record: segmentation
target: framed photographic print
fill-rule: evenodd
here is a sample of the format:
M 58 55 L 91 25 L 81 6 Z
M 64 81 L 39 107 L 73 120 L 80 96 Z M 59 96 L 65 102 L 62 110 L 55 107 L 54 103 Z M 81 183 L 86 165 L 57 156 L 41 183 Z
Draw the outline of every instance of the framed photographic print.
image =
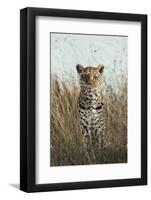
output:
M 100 12 L 76 10 L 70 10 L 39 8 L 26 8 L 21 10 L 20 15 L 20 134 L 20 189 L 27 192 L 98 188 L 143 185 L 147 185 L 147 16 L 142 14 L 135 14 Z

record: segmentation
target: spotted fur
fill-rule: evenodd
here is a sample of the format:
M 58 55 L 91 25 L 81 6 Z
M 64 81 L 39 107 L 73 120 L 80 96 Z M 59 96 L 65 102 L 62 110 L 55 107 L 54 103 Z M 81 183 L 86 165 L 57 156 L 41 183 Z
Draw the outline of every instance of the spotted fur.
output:
M 101 76 L 103 72 L 104 66 L 102 65 L 98 65 L 97 67 L 93 67 L 89 66 L 85 68 L 81 65 L 78 64 L 76 67 L 79 76 L 80 88 L 81 88 L 80 93 L 78 99 L 78 107 L 80 119 L 80 123 L 82 134 L 83 134 L 84 144 L 87 147 L 92 146 L 90 147 L 97 148 L 103 146 L 103 139 L 105 131 L 104 109 L 103 96 L 102 98 L 101 89 Z

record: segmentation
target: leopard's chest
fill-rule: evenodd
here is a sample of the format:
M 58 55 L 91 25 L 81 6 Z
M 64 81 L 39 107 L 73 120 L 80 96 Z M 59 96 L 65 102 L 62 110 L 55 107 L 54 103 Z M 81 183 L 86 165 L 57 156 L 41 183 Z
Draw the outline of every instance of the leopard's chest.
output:
M 97 127 L 100 123 L 102 117 L 103 105 L 102 103 L 100 94 L 99 94 L 92 92 L 89 91 L 85 93 L 81 93 L 78 100 L 78 105 L 80 117 L 80 120 L 81 124 L 89 129 L 93 127 Z
M 94 92 L 90 91 L 87 91 L 83 93 L 80 93 L 78 101 L 79 104 L 86 108 L 92 108 L 90 107 L 94 108 L 98 107 L 101 103 L 101 96 L 98 94 Z
M 79 110 L 80 118 L 81 122 L 85 123 L 85 125 L 89 126 L 93 126 L 97 124 L 100 120 L 102 115 L 102 109 L 99 109 L 97 110 L 93 108 L 88 109 L 84 109 L 80 107 L 79 106 Z

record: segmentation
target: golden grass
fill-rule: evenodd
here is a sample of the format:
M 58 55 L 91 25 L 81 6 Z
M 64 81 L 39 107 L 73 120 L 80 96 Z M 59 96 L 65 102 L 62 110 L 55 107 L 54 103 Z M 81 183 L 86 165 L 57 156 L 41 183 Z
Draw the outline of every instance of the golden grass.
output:
M 104 99 L 105 103 L 106 123 L 106 128 L 105 147 L 94 153 L 93 149 L 88 153 L 84 148 L 82 141 L 82 135 L 80 131 L 79 119 L 78 115 L 77 106 L 77 99 L 79 92 L 79 87 L 71 83 L 64 82 L 57 79 L 51 80 L 51 104 L 50 135 L 50 160 L 51 166 L 79 165 L 93 164 L 114 163 L 123 163 L 127 162 L 127 81 L 123 76 L 119 83 L 118 93 L 114 91 L 111 85 L 107 84 L 105 86 Z

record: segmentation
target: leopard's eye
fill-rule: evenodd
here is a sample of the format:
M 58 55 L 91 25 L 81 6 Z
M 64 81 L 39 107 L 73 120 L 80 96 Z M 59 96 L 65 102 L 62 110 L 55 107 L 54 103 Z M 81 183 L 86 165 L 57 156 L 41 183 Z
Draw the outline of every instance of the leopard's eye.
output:
M 85 73 L 81 74 L 82 79 L 83 78 L 86 78 L 88 76 L 86 75 L 88 74 Z

